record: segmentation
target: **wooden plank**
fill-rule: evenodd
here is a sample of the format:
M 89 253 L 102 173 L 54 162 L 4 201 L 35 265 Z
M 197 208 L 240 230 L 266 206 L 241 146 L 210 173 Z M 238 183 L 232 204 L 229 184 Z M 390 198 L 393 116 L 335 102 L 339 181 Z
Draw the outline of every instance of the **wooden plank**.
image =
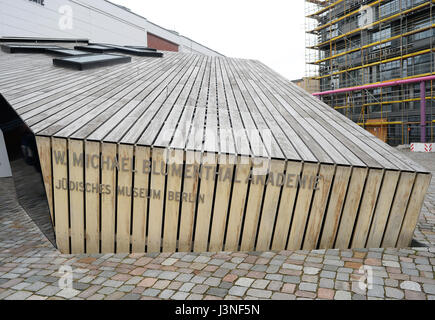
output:
M 107 143 L 103 143 L 101 147 L 102 156 L 101 163 L 101 173 L 102 189 L 106 189 L 101 191 L 101 253 L 115 253 L 115 220 L 116 208 L 115 204 L 116 200 L 116 176 L 117 174 L 116 167 L 112 164 L 117 154 L 117 145 Z
M 71 227 L 71 253 L 74 254 L 85 253 L 85 228 L 84 195 L 84 188 L 80 191 L 80 183 L 83 183 L 84 179 L 84 166 L 85 168 L 83 153 L 83 142 L 76 140 L 69 140 L 68 147 L 69 157 L 69 177 L 70 183 L 73 188 L 70 188 L 70 194 L 69 198 Z
M 151 150 L 152 160 L 151 191 L 149 206 L 149 218 L 148 233 L 147 252 L 160 252 L 161 250 L 162 228 L 164 204 L 164 198 L 166 167 L 166 149 L 154 148 Z
M 219 179 L 216 188 L 216 195 L 215 199 L 210 238 L 209 251 L 214 252 L 222 252 L 224 245 L 225 229 L 228 217 L 228 212 L 230 204 L 230 196 L 233 186 L 232 182 L 236 158 L 232 156 L 227 156 L 221 155 L 218 157 L 219 161 Z
M 251 180 L 250 185 L 249 194 L 246 206 L 246 212 L 242 234 L 241 251 L 252 251 L 254 250 L 260 213 L 263 196 L 265 189 L 265 183 L 267 176 L 267 172 L 255 174 L 254 170 L 262 166 L 258 163 L 253 163 L 253 166 L 250 178 Z M 270 160 L 266 159 L 262 159 L 264 167 L 268 170 L 270 166 Z
M 193 235 L 194 229 L 195 213 L 197 202 L 187 202 L 182 204 L 180 223 L 180 229 L 178 249 L 179 252 L 191 252 L 193 245 Z M 186 151 L 185 170 L 185 174 L 183 186 L 183 192 L 188 194 L 197 195 L 199 191 L 198 189 L 199 179 L 199 170 L 201 158 L 201 153 L 197 152 Z
M 303 250 L 313 250 L 317 248 L 318 241 L 319 241 L 322 224 L 324 220 L 327 208 L 327 204 L 329 197 L 331 189 L 333 179 L 335 172 L 335 166 L 327 165 L 321 165 L 319 175 L 319 179 L 317 182 L 317 187 L 315 191 L 312 205 L 308 221 L 306 232 L 303 243 Z
M 289 239 L 287 246 L 287 250 L 300 250 L 302 247 L 303 239 L 307 224 L 309 211 L 313 196 L 314 190 L 313 186 L 319 171 L 319 164 L 304 163 L 303 169 L 298 186 L 299 190 L 292 222 Z
M 363 191 L 366 179 L 368 172 L 368 168 L 353 168 L 350 183 L 348 187 L 346 199 L 341 218 L 337 236 L 336 241 L 334 247 L 341 249 L 347 249 L 350 244 L 352 234 L 356 221 L 357 214 Z
M 276 160 L 272 160 L 270 166 L 269 177 L 268 175 L 269 182 L 266 190 L 260 222 L 256 247 L 256 251 L 268 251 L 270 248 L 272 240 L 273 231 L 277 214 L 279 201 L 282 189 L 286 181 L 284 173 L 286 163 L 284 161 Z
M 385 231 L 384 237 L 382 243 L 382 248 L 388 248 L 395 247 L 397 242 L 402 224 L 410 197 L 416 176 L 416 173 L 402 172 L 399 181 L 392 207 L 390 213 Z
M 370 226 L 374 213 L 376 204 L 380 190 L 384 174 L 384 170 L 371 169 L 368 176 L 364 193 L 359 211 L 357 220 L 351 245 L 351 248 L 364 248 L 368 237 Z
M 55 224 L 53 212 L 53 183 L 52 178 L 53 180 L 52 171 L 51 142 L 50 138 L 46 137 L 36 136 L 36 140 L 40 162 L 42 174 L 50 212 L 51 220 L 54 227 L 54 223 Z
M 251 170 L 251 160 L 247 157 L 239 157 L 235 171 L 235 175 L 234 179 L 235 183 L 233 187 L 233 196 L 232 196 L 229 214 L 227 232 L 225 242 L 225 251 L 238 251 L 240 235 L 246 201 L 249 182 L 248 180 Z
M 400 175 L 400 171 L 386 171 L 382 184 L 375 210 L 374 215 L 369 234 L 366 246 L 368 248 L 379 248 L 381 244 L 389 214 L 390 210 L 397 186 Z
M 207 251 L 210 225 L 215 187 L 216 166 L 217 160 L 216 155 L 212 154 L 207 154 L 205 153 L 201 161 L 201 179 L 199 196 L 202 196 L 204 200 L 198 202 L 194 243 L 193 252 L 203 252 Z
M 117 193 L 116 232 L 116 253 L 130 253 L 130 241 L 132 208 L 133 184 L 133 164 L 134 160 L 133 157 L 134 153 L 133 146 L 125 145 L 118 145 L 118 160 L 119 166 L 117 184 Z
M 55 222 L 56 242 L 59 250 L 64 254 L 70 254 L 69 221 L 68 190 L 68 180 L 67 141 L 64 139 L 60 139 L 52 138 L 52 154 L 53 172 L 54 194 L 54 204 Z
M 86 253 L 91 254 L 100 253 L 100 193 L 98 189 L 100 185 L 100 142 L 95 142 L 85 141 L 85 156 L 89 159 L 89 163 L 86 167 L 85 172 L 86 198 Z
M 132 253 L 141 253 L 145 252 L 146 240 L 147 219 L 148 211 L 149 182 L 151 170 L 150 152 L 150 148 L 137 146 L 135 148 L 135 162 L 134 187 L 138 190 L 139 196 L 133 198 L 133 212 L 132 235 Z
M 396 247 L 400 248 L 405 247 L 409 247 L 411 244 L 416 226 L 419 218 L 420 213 L 424 203 L 425 196 L 431 182 L 432 176 L 429 174 L 418 174 L 416 179 L 403 222 Z
M 333 248 L 333 247 L 339 224 L 341 214 L 344 203 L 347 190 L 352 169 L 349 167 L 338 166 L 335 175 L 330 199 L 328 203 L 328 207 L 322 232 L 320 239 L 319 249 Z
M 182 182 L 184 158 L 184 152 L 181 150 L 168 150 L 168 173 L 167 180 L 166 203 L 164 221 L 163 244 L 163 252 L 175 252 L 177 247 L 177 237 L 180 209 L 180 203 L 185 200 L 182 193 Z
M 286 249 L 287 241 L 289 233 L 290 227 L 291 222 L 296 201 L 297 190 L 294 186 L 289 180 L 299 176 L 302 170 L 302 162 L 296 162 L 290 161 L 287 162 L 286 175 L 286 186 L 283 191 L 282 194 L 276 222 L 275 231 L 272 243 L 272 250 L 277 251 Z

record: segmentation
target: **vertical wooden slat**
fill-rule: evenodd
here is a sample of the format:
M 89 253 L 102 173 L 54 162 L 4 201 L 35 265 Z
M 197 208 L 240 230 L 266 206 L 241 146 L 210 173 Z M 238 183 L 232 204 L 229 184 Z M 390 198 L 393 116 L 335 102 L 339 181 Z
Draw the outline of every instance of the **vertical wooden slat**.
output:
M 385 234 L 382 243 L 382 248 L 388 248 L 395 247 L 396 245 L 401 227 L 405 214 L 408 203 L 412 190 L 416 176 L 416 173 L 402 172 L 400 177 L 398 186 L 389 217 L 388 219 L 387 226 L 385 230 Z
M 271 244 L 274 224 L 276 218 L 278 205 L 282 186 L 286 183 L 284 173 L 285 165 L 285 161 L 272 160 L 271 162 L 269 176 L 269 182 L 266 190 L 259 228 L 256 249 L 258 251 L 265 251 L 269 250 Z
M 84 234 L 85 230 L 84 225 L 84 192 L 79 190 L 79 184 L 84 181 L 84 168 L 83 143 L 82 141 L 74 140 L 69 140 L 69 177 L 71 182 L 74 187 L 70 192 L 71 241 L 71 253 L 73 254 L 84 253 L 85 247 Z
M 380 189 L 384 172 L 383 170 L 371 169 L 368 176 L 365 189 L 360 208 L 351 245 L 351 248 L 364 248 L 365 246 L 369 231 L 370 226 L 374 212 Z
M 204 158 L 202 161 L 201 173 L 200 196 L 204 196 L 204 202 L 199 201 L 198 206 L 196 222 L 194 245 L 194 252 L 203 252 L 207 251 L 209 233 L 211 214 L 212 209 L 215 183 L 216 163 L 216 155 L 209 154 L 204 156 L 209 160 L 204 163 Z
M 345 198 L 350 176 L 352 169 L 349 167 L 338 166 L 336 171 L 330 198 L 323 228 L 319 247 L 322 249 L 331 248 L 333 247 L 338 228 L 338 226 Z
M 308 216 L 314 190 L 310 185 L 310 180 L 317 176 L 319 168 L 319 164 L 311 164 L 308 163 L 304 164 L 303 171 L 301 175 L 301 180 L 306 179 L 304 188 L 302 184 L 298 186 L 299 190 L 298 197 L 297 197 L 293 220 L 291 227 L 287 250 L 297 250 L 301 249 L 302 245 L 303 237 L 306 229 Z
M 180 150 L 168 150 L 168 175 L 167 182 L 166 203 L 163 239 L 163 252 L 175 252 L 177 247 L 177 235 L 179 216 L 180 201 L 183 201 L 180 193 L 180 200 L 175 199 L 176 193 L 181 192 L 184 156 L 184 152 Z M 170 198 L 170 194 L 172 194 L 172 199 Z
M 234 179 L 235 183 L 233 187 L 233 194 L 231 202 L 226 239 L 225 240 L 225 251 L 237 251 L 239 243 L 242 221 L 246 202 L 247 192 L 249 182 L 248 180 L 251 169 L 250 159 L 246 157 L 239 157 Z
M 85 171 L 86 201 L 86 244 L 86 252 L 90 254 L 100 253 L 100 192 L 96 189 L 100 184 L 100 143 L 87 141 L 85 143 L 85 156 L 88 160 Z
M 317 187 L 315 191 L 313 202 L 307 226 L 305 237 L 303 244 L 303 250 L 312 250 L 316 248 L 320 235 L 321 228 L 324 218 L 326 211 L 327 206 L 327 202 L 331 189 L 332 182 L 334 175 L 335 171 L 335 167 L 331 165 L 321 165 Z
M 67 141 L 64 139 L 53 138 L 52 143 L 52 152 L 53 156 L 52 160 L 53 164 L 54 194 L 54 207 L 56 226 L 55 224 L 56 240 L 58 248 L 63 254 L 70 254 L 69 235 L 69 214 L 68 195 L 67 148 Z
M 231 156 L 223 156 L 222 154 L 219 158 L 219 179 L 217 183 L 212 224 L 210 239 L 209 251 L 214 252 L 219 252 L 223 250 L 225 232 L 225 228 L 228 216 L 228 211 L 232 186 L 233 173 L 234 169 L 235 157 Z
M 411 244 L 413 236 L 418 220 L 424 201 L 424 199 L 430 184 L 432 176 L 429 174 L 418 174 L 413 189 L 405 216 L 402 226 L 397 245 L 398 248 L 405 247 L 409 247 Z
M 40 162 L 43 179 L 48 203 L 50 212 L 51 220 L 53 224 L 55 223 L 53 215 L 53 197 L 52 164 L 51 149 L 51 145 L 50 138 L 44 137 L 36 136 L 36 140 Z
M 152 148 L 152 166 L 150 198 L 149 218 L 148 233 L 147 252 L 160 252 L 161 248 L 164 202 L 164 198 L 166 167 L 166 149 L 156 148 Z
M 390 210 L 395 193 L 400 174 L 400 171 L 386 171 L 382 184 L 373 218 L 371 225 L 367 242 L 366 247 L 369 248 L 379 248 L 381 245 L 382 239 L 388 218 Z
M 150 148 L 138 146 L 135 149 L 135 163 L 134 186 L 138 191 L 138 196 L 134 197 L 133 204 L 132 242 L 132 253 L 141 253 L 145 252 L 146 238 L 146 225 L 147 221 L 148 199 L 149 179 L 151 170 L 150 153 Z
M 103 143 L 102 146 L 101 175 L 103 188 L 101 198 L 101 253 L 115 253 L 115 217 L 116 185 L 116 168 L 113 163 L 117 153 L 117 148 L 116 144 Z
M 182 204 L 182 208 L 180 222 L 179 249 L 180 252 L 190 252 L 192 247 L 194 222 L 196 205 L 196 201 L 194 202 L 188 202 Z M 183 192 L 192 194 L 197 195 L 199 191 L 198 189 L 199 177 L 198 172 L 195 172 L 195 167 L 199 169 L 201 154 L 189 151 L 186 151 L 186 172 L 183 185 Z
M 282 193 L 280 205 L 278 212 L 276 224 L 275 231 L 272 243 L 272 250 L 276 251 L 281 250 L 285 250 L 290 227 L 290 223 L 292 219 L 294 207 L 296 202 L 297 188 L 292 185 L 295 183 L 289 183 L 289 186 L 287 186 L 290 178 L 294 180 L 297 177 L 301 174 L 302 167 L 302 163 L 298 162 L 288 162 L 286 172 L 286 185 Z
M 244 225 L 242 233 L 241 250 L 244 251 L 253 251 L 254 249 L 256 236 L 257 234 L 258 223 L 263 195 L 265 187 L 264 183 L 267 177 L 267 174 L 256 174 L 252 173 L 251 180 L 252 178 L 247 204 Z M 270 161 L 265 159 L 263 163 L 266 168 L 270 168 Z M 258 165 L 254 164 L 253 168 L 253 172 Z
M 352 172 L 350 183 L 348 187 L 347 195 L 344 206 L 335 244 L 335 248 L 346 249 L 349 247 L 350 242 L 356 219 L 358 210 L 362 195 L 366 179 L 368 172 L 368 168 L 354 168 Z
M 133 150 L 133 146 L 125 145 L 118 145 L 118 155 L 119 169 L 118 174 L 117 193 L 117 215 L 116 219 L 117 223 L 116 233 L 117 253 L 130 253 L 130 229 L 131 225 L 132 191 Z

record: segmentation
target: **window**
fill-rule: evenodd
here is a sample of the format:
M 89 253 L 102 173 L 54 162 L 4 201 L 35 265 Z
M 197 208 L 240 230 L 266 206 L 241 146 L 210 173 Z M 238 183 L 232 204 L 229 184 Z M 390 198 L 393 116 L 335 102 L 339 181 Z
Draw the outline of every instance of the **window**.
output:
M 131 61 L 131 57 L 116 55 L 102 54 L 98 55 L 94 54 L 96 55 L 91 55 L 71 57 L 63 58 L 53 59 L 53 64 L 56 66 L 70 68 L 78 70 L 83 70 L 114 65 L 116 64 L 127 63 Z

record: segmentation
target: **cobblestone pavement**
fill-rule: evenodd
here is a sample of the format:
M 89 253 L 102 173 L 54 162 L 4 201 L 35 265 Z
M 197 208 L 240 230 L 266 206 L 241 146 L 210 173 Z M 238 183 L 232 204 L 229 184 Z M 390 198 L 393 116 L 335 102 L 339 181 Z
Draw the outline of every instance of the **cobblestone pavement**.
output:
M 420 299 L 435 300 L 435 181 L 432 183 L 415 236 L 416 240 L 429 246 L 424 248 L 396 249 L 324 250 L 313 251 L 248 253 L 208 253 L 204 254 L 182 253 L 169 254 L 61 255 L 43 235 L 9 192 L 13 186 L 12 179 L 0 179 L 0 299 L 26 299 L 30 300 L 49 299 L 87 299 L 91 300 L 130 299 L 276 299 L 290 300 L 301 299 Z M 358 284 L 362 276 L 359 272 L 361 265 L 372 267 L 373 285 L 369 290 L 362 290 Z M 435 171 L 434 155 L 414 154 L 410 155 L 431 170 Z M 74 276 L 73 289 L 61 289 L 60 283 L 65 283 L 65 266 L 72 267 Z

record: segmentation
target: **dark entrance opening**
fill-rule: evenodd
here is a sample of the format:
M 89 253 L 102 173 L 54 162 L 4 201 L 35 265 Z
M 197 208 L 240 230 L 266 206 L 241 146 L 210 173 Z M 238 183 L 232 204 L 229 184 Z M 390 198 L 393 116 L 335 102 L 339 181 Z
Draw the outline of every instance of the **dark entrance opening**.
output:
M 33 221 L 52 244 L 56 247 L 55 235 L 51 218 L 43 180 L 41 172 L 39 157 L 36 144 L 35 136 L 0 93 L 0 128 L 3 133 L 10 163 L 15 187 L 15 190 L 10 190 L 10 192 L 16 192 L 17 198 L 19 203 Z

